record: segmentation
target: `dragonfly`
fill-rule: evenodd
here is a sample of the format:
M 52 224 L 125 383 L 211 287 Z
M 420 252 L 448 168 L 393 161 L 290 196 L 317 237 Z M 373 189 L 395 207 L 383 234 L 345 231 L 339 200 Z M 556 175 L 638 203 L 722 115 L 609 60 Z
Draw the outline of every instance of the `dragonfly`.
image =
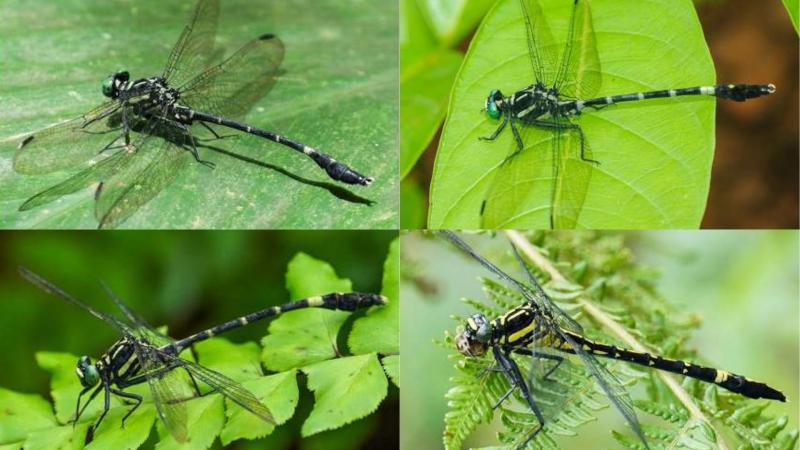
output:
M 527 48 L 533 76 L 532 83 L 510 95 L 505 95 L 498 89 L 492 90 L 485 101 L 484 109 L 489 119 L 501 121 L 494 132 L 479 139 L 490 141 L 497 139 L 506 128 L 510 128 L 513 138 L 513 148 L 495 171 L 479 211 L 482 228 L 497 228 L 516 214 L 514 202 L 520 188 L 516 184 L 520 173 L 533 173 L 529 162 L 518 156 L 525 151 L 550 151 L 550 189 L 548 219 L 550 228 L 574 228 L 578 225 L 593 171 L 601 162 L 593 158 L 591 147 L 578 118 L 582 115 L 621 103 L 663 98 L 707 96 L 739 102 L 775 93 L 774 84 L 723 84 L 669 89 L 596 97 L 602 82 L 600 61 L 596 45 L 589 0 L 566 0 L 571 2 L 565 43 L 560 54 L 538 0 L 518 0 L 525 25 Z
M 186 401 L 202 396 L 197 380 L 269 424 L 276 424 L 270 411 L 253 393 L 240 384 L 221 373 L 180 357 L 180 353 L 197 343 L 266 318 L 274 317 L 287 312 L 310 307 L 351 312 L 385 304 L 389 301 L 381 295 L 365 293 L 334 293 L 312 297 L 268 308 L 233 319 L 179 340 L 174 340 L 153 328 L 121 301 L 111 290 L 104 286 L 107 293 L 121 313 L 119 317 L 107 314 L 91 307 L 27 268 L 20 268 L 19 272 L 27 280 L 44 291 L 80 308 L 114 328 L 122 337 L 94 362 L 89 356 L 81 356 L 77 362 L 76 373 L 82 387 L 77 399 L 73 422 L 77 423 L 89 404 L 102 392 L 104 399 L 103 411 L 88 431 L 87 439 L 91 438 L 109 411 L 112 395 L 127 401 L 131 406 L 122 419 L 122 425 L 144 401 L 141 395 L 124 391 L 129 387 L 147 383 L 159 417 L 177 442 L 186 442 L 188 438 Z M 87 393 L 89 398 L 82 404 L 82 399 Z
M 271 141 L 308 157 L 333 180 L 352 185 L 369 185 L 373 180 L 317 149 L 277 133 L 252 126 L 239 121 L 276 83 L 285 52 L 283 43 L 275 34 L 260 34 L 217 65 L 213 63 L 212 56 L 219 12 L 219 0 L 199 0 L 191 18 L 174 46 L 161 76 L 133 79 L 128 70 L 119 70 L 102 81 L 101 90 L 107 101 L 76 118 L 24 136 L 19 143 L 13 164 L 15 171 L 29 176 L 84 167 L 80 171 L 63 181 L 29 198 L 19 207 L 19 211 L 27 211 L 52 202 L 64 196 L 95 185 L 95 215 L 101 228 L 113 227 L 123 222 L 170 184 L 187 164 L 187 157 L 191 154 L 197 162 L 213 169 L 214 164 L 201 158 L 198 148 L 234 135 L 222 135 L 216 127 L 220 127 Z
M 502 373 L 511 387 L 494 405 L 495 410 L 517 390 L 527 406 L 535 416 L 538 426 L 520 441 L 516 448 L 525 448 L 545 426 L 557 416 L 564 405 L 550 399 L 538 403 L 534 393 L 553 376 L 569 355 L 576 356 L 645 446 L 649 447 L 633 407 L 631 399 L 623 385 L 596 357 L 609 358 L 681 375 L 714 384 L 729 391 L 754 399 L 761 398 L 786 402 L 785 394 L 763 383 L 749 379 L 741 375 L 648 353 L 635 351 L 594 341 L 586 337 L 582 326 L 554 303 L 525 263 L 513 242 L 511 247 L 516 260 L 527 276 L 527 283 L 519 281 L 479 254 L 453 232 L 443 231 L 443 235 L 461 251 L 473 259 L 525 299 L 524 303 L 491 320 L 481 313 L 476 313 L 467 319 L 462 331 L 455 336 L 455 344 L 458 352 L 466 357 L 477 358 L 490 353 L 496 366 L 493 370 Z M 522 371 L 513 355 L 522 355 L 530 360 L 530 370 Z

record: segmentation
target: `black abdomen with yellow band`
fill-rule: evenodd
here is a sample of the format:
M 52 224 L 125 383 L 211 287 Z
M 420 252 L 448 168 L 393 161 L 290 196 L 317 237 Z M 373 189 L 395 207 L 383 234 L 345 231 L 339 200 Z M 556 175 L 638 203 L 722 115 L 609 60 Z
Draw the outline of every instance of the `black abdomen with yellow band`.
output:
M 782 401 L 786 400 L 784 394 L 763 383 L 747 379 L 746 377 L 721 370 L 700 366 L 682 361 L 665 358 L 647 353 L 633 351 L 611 345 L 595 342 L 577 334 L 567 331 L 561 330 L 566 334 L 587 353 L 602 357 L 616 359 L 694 378 L 706 382 L 712 383 L 732 392 L 754 399 L 764 398 Z M 557 349 L 569 353 L 574 353 L 566 342 Z

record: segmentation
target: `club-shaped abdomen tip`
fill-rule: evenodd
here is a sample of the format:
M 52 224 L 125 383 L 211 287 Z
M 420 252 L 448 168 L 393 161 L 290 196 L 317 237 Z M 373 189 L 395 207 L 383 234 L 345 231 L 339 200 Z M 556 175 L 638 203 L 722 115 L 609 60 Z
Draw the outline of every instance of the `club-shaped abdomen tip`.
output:
M 277 36 L 275 34 L 271 33 L 266 33 L 261 35 L 257 38 L 260 40 L 268 40 L 273 39 Z
M 384 305 L 389 303 L 389 299 L 386 297 L 382 295 L 379 295 L 378 298 L 378 303 L 380 304 L 384 304 Z
M 767 85 L 767 92 L 770 94 L 774 93 L 776 91 L 776 87 L 775 85 L 770 83 L 770 84 Z

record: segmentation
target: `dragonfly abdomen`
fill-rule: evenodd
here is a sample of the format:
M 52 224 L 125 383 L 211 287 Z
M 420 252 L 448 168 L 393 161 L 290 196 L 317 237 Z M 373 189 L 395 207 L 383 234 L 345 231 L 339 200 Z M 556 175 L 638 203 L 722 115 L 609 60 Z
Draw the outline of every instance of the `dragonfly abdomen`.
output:
M 583 350 L 596 356 L 620 360 L 640 365 L 686 376 L 717 385 L 729 391 L 754 399 L 764 398 L 776 400 L 785 401 L 784 394 L 763 383 L 747 379 L 743 376 L 712 368 L 697 365 L 683 361 L 666 358 L 644 352 L 638 352 L 592 341 L 574 333 L 565 331 Z
M 714 86 L 700 86 L 687 88 L 662 90 L 627 94 L 602 97 L 586 100 L 571 101 L 563 104 L 566 108 L 579 112 L 586 107 L 600 107 L 616 103 L 662 98 L 697 95 L 706 95 L 741 102 L 754 98 L 771 94 L 775 91 L 775 86 L 771 84 L 765 85 L 741 84 L 721 84 Z
M 304 154 L 310 158 L 333 179 L 349 184 L 368 185 L 373 181 L 372 177 L 364 176 L 328 155 L 318 150 L 295 141 L 276 133 L 254 127 L 232 120 L 217 116 L 183 108 L 189 118 L 193 120 L 220 125 L 270 140 Z

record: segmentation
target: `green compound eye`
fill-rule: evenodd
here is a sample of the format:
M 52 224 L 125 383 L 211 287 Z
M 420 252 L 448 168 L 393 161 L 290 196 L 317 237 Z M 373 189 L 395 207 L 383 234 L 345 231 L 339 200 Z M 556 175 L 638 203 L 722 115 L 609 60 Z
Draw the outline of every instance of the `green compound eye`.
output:
M 102 91 L 103 95 L 109 98 L 113 96 L 114 90 L 114 81 L 115 77 L 112 75 L 103 80 L 102 85 Z
M 495 102 L 498 97 L 502 97 L 498 90 L 493 90 L 487 98 L 486 103 L 486 110 L 488 115 L 493 119 L 498 119 L 501 114 L 500 110 Z

